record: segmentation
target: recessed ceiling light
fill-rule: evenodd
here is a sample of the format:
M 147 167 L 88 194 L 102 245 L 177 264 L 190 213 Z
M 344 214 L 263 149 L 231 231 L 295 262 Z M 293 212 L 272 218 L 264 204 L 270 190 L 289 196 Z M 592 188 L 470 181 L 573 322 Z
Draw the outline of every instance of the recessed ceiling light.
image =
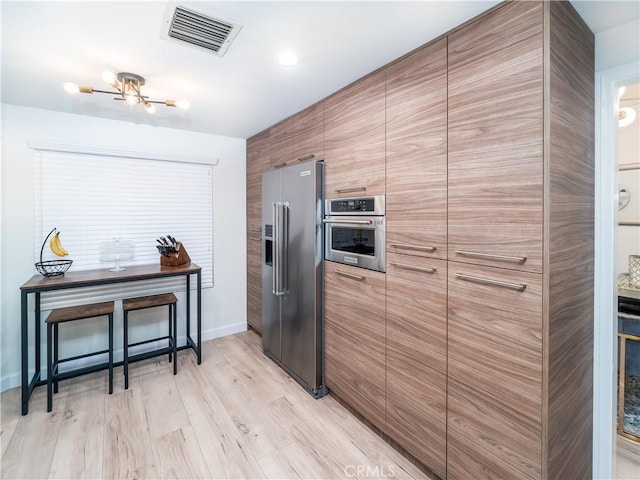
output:
M 294 65 L 298 63 L 298 57 L 292 52 L 283 52 L 278 58 L 279 63 L 284 66 L 290 66 Z

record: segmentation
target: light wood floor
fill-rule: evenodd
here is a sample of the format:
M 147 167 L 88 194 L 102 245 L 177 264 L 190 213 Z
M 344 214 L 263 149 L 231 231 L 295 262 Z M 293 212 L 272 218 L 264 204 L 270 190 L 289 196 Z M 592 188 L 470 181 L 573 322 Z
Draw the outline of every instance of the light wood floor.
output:
M 203 365 L 196 366 L 192 352 L 180 352 L 178 376 L 172 376 L 166 357 L 136 364 L 130 367 L 130 389 L 123 390 L 122 367 L 115 369 L 114 395 L 106 394 L 106 371 L 62 382 L 51 413 L 46 413 L 46 387 L 39 387 L 32 396 L 29 416 L 20 416 L 18 387 L 1 394 L 0 478 L 104 478 L 108 479 L 203 478 L 289 479 L 304 478 L 425 478 L 424 474 L 348 412 L 331 395 L 316 401 L 284 372 L 262 354 L 260 339 L 255 333 L 247 332 L 203 343 Z

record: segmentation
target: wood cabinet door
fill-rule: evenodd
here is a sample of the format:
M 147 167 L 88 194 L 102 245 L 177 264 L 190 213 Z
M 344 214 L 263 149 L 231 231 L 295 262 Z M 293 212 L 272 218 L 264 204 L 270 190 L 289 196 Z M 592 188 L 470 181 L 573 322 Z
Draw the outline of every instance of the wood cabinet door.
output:
M 382 70 L 357 82 L 327 99 L 324 104 L 325 195 L 326 198 L 351 196 L 378 195 L 385 193 L 385 71 Z
M 247 246 L 247 321 L 249 325 L 259 332 L 261 332 L 262 300 L 262 256 L 261 247 L 262 241 L 260 236 L 249 232 Z
M 293 117 L 291 117 L 273 127 L 269 130 L 270 144 L 270 167 L 275 168 L 282 167 L 293 162 Z
M 447 40 L 445 38 L 418 51 L 387 68 L 386 75 L 386 223 L 387 251 L 446 259 L 447 255 Z
M 330 390 L 334 392 L 382 430 L 385 425 L 385 277 L 382 273 L 325 261 L 325 371 L 326 383 Z
M 262 174 L 269 169 L 270 149 L 269 132 L 265 132 L 247 140 L 247 154 L 246 179 L 247 198 L 246 202 L 247 214 L 247 323 L 258 331 L 261 331 L 262 299 L 261 247 L 262 239 Z
M 447 479 L 541 478 L 543 345 L 542 294 L 542 275 L 525 272 L 453 262 L 448 264 L 448 384 L 447 413 Z
M 256 233 L 255 229 L 259 227 L 258 233 L 262 232 L 260 226 L 262 222 L 262 209 L 261 205 L 262 199 L 262 174 L 268 170 L 270 165 L 269 144 L 269 134 L 266 132 L 247 140 L 246 154 L 247 158 L 246 172 L 247 220 L 248 233 Z
M 448 259 L 534 272 L 542 272 L 543 209 L 543 2 L 512 2 L 448 36 Z
M 446 478 L 446 417 L 447 279 L 447 261 L 427 258 L 413 257 L 390 253 L 387 258 L 387 304 L 386 425 L 388 434 L 413 455 L 442 478 Z
M 293 117 L 294 142 L 293 143 L 293 157 L 294 161 L 304 161 L 313 159 L 318 160 L 322 160 L 324 156 L 324 145 L 323 134 L 324 128 L 323 124 L 324 106 L 323 102 L 302 111 Z

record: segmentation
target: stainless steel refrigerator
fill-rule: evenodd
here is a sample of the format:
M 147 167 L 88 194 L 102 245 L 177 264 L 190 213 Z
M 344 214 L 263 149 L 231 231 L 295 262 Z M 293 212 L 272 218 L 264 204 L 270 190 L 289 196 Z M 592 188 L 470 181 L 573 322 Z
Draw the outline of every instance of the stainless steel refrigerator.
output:
M 262 337 L 264 353 L 276 362 L 314 396 L 319 397 L 327 393 L 324 382 L 323 323 L 323 162 L 312 161 L 270 171 L 262 176 L 262 221 L 263 225 L 262 268 L 263 301 L 262 314 Z

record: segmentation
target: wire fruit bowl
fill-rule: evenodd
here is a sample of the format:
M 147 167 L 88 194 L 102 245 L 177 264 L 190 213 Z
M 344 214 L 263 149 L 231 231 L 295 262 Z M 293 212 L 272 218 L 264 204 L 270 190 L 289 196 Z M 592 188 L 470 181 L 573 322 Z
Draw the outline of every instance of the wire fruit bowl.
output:
M 62 275 L 68 270 L 73 262 L 72 260 L 51 260 L 45 261 L 36 262 L 35 266 L 38 272 L 44 276 L 49 277 L 57 276 Z
M 44 248 L 48 239 L 54 232 L 56 229 L 55 227 L 46 237 L 42 245 L 40 253 L 40 261 L 35 263 L 35 267 L 39 273 L 46 277 L 51 277 L 63 275 L 70 267 L 73 262 L 72 260 L 52 260 L 42 261 Z

